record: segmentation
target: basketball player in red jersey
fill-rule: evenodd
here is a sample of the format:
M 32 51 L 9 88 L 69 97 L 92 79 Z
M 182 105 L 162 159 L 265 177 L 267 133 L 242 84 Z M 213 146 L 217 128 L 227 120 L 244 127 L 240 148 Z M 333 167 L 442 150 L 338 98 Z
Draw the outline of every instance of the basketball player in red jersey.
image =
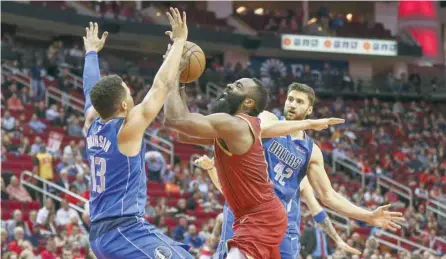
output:
M 233 239 L 228 241 L 229 250 L 227 258 L 280 259 L 279 245 L 286 231 L 287 225 L 287 214 L 285 209 L 274 193 L 272 185 L 268 178 L 267 167 L 260 137 L 270 138 L 283 136 L 299 130 L 311 129 L 322 130 L 333 124 L 344 123 L 342 119 L 305 120 L 301 121 L 274 121 L 267 125 L 260 126 L 260 120 L 256 117 L 266 108 L 268 101 L 268 94 L 266 89 L 258 79 L 243 78 L 227 86 L 220 97 L 212 104 L 212 114 L 207 116 L 197 113 L 190 113 L 184 101 L 181 97 L 179 87 L 172 89 L 165 105 L 165 125 L 176 130 L 190 138 L 187 142 L 206 145 L 214 145 L 215 151 L 215 163 L 225 199 L 235 216 L 234 231 Z

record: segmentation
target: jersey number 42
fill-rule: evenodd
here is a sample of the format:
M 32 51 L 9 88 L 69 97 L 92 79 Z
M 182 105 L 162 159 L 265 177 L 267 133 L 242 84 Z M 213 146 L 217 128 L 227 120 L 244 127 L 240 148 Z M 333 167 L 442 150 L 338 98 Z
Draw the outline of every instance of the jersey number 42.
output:
M 91 163 L 90 168 L 92 180 L 92 191 L 94 191 L 98 193 L 102 193 L 105 189 L 105 180 L 106 164 L 106 160 L 103 158 L 98 157 L 90 156 L 90 159 Z M 99 170 L 95 170 L 97 165 L 99 165 Z M 99 177 L 99 183 L 97 183 L 97 178 L 95 177 Z
M 276 174 L 274 178 L 280 185 L 285 186 L 285 182 L 284 181 L 285 179 L 289 179 L 292 175 L 293 174 L 293 170 L 290 168 L 289 167 L 285 169 L 286 166 L 285 165 L 281 163 L 277 163 L 273 169 Z

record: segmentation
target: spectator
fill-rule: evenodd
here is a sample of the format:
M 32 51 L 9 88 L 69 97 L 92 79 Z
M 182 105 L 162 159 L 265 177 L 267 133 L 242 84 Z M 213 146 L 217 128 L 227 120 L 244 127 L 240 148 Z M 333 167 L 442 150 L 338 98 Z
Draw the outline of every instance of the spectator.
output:
M 13 93 L 11 97 L 7 100 L 7 106 L 9 110 L 16 111 L 23 111 L 24 109 L 22 102 L 19 98 L 18 98 L 16 93 Z
M 51 122 L 53 126 L 54 125 L 61 125 L 62 120 L 61 122 L 62 117 L 60 113 L 56 104 L 53 104 L 53 106 L 52 104 L 48 110 L 47 109 L 45 115 L 47 120 Z
M 7 237 L 10 239 L 12 239 L 15 232 L 16 227 L 20 226 L 21 228 L 28 237 L 31 233 L 29 229 L 23 220 L 23 216 L 22 212 L 18 209 L 17 209 L 13 211 L 13 218 L 7 221 L 6 222 L 5 227 L 9 236 Z
M 36 166 L 36 171 L 39 176 L 40 177 L 46 180 L 52 181 L 54 176 L 53 167 L 53 156 L 46 151 L 46 147 L 44 146 L 40 146 L 40 151 L 35 155 L 34 159 L 34 163 Z
M 16 123 L 16 119 L 13 117 L 11 115 L 9 111 L 5 111 L 4 116 L 3 114 L 2 125 L 2 129 L 3 129 L 9 132 L 13 131 L 15 128 Z
M 177 204 L 175 213 L 173 214 L 176 216 L 181 215 L 185 215 L 187 214 L 186 201 L 184 198 L 180 198 L 182 199 L 179 199 Z
M 74 209 L 69 206 L 68 202 L 65 199 L 61 201 L 61 208 L 57 211 L 56 216 L 56 222 L 57 226 L 64 226 L 68 224 L 71 217 L 77 217 L 80 221 L 79 215 Z
M 46 113 L 47 109 L 44 101 L 40 101 L 40 103 L 39 101 L 35 108 L 35 113 L 39 119 L 45 119 L 46 117 Z
M 78 192 L 81 193 L 85 193 L 83 192 L 87 191 L 87 185 L 85 181 L 85 178 L 83 173 L 79 173 L 76 175 L 76 179 L 73 184 L 76 186 Z
M 37 133 L 43 133 L 47 127 L 46 124 L 45 124 L 39 120 L 36 114 L 33 114 L 31 120 L 29 121 L 29 125 L 32 130 Z
M 27 224 L 29 230 L 33 232 L 34 232 L 34 227 L 38 225 L 37 222 L 37 211 L 35 210 L 31 210 L 29 213 L 29 218 L 27 222 L 26 221 L 26 226 Z
M 43 147 L 43 143 L 42 140 L 40 136 L 36 136 L 34 140 L 34 142 L 31 146 L 31 148 L 30 155 L 34 155 L 38 153 L 39 153 L 39 152 L 41 148 L 42 145 Z
M 43 81 L 43 76 L 45 73 L 45 71 L 42 65 L 42 61 L 38 60 L 40 61 L 37 61 L 35 66 L 31 69 L 31 73 L 32 77 L 31 83 L 32 91 L 34 95 L 35 100 L 43 100 L 45 93 L 46 87 Z
M 145 160 L 147 164 L 148 168 L 148 176 L 149 180 L 156 181 L 161 181 L 161 175 L 164 175 L 166 166 L 166 162 L 164 158 L 160 152 L 156 151 L 147 151 L 145 155 Z
M 5 184 L 3 178 L 0 178 L 1 188 L 1 200 L 4 201 L 9 200 L 9 196 L 7 190 L 6 192 Z
M 49 237 L 47 241 L 47 243 L 45 249 L 39 254 L 41 259 L 54 259 L 58 258 L 57 253 L 57 248 L 55 242 L 55 238 L 53 237 Z
M 65 146 L 64 150 L 63 151 L 63 157 L 69 160 L 66 162 L 69 164 L 74 163 L 74 159 L 76 154 L 75 155 L 76 149 L 76 144 L 74 140 L 71 140 L 69 144 L 70 145 Z
M 23 227 L 19 226 L 14 228 L 13 232 L 14 240 L 8 244 L 8 250 L 11 252 L 13 252 L 19 255 L 22 251 L 22 245 L 24 241 L 25 233 Z
M 12 176 L 10 180 L 10 183 L 6 189 L 7 194 L 8 193 L 11 200 L 17 200 L 21 202 L 30 202 L 33 200 L 28 192 L 19 181 L 17 177 L 16 176 Z
M 88 247 L 89 243 L 88 238 L 85 234 L 80 231 L 80 227 L 76 225 L 74 225 L 73 224 L 71 236 L 70 234 L 68 240 L 69 245 L 70 243 L 73 244 L 73 242 L 77 242 L 83 247 Z M 73 223 L 73 217 L 71 220 L 72 220 Z
M 187 223 L 188 223 L 186 217 L 182 216 L 181 216 L 178 221 L 179 225 L 176 226 L 173 231 L 173 239 L 176 241 L 182 242 L 184 239 L 184 234 L 186 233 Z
M 301 245 L 302 249 L 301 252 L 304 258 L 308 258 L 306 257 L 311 254 L 311 258 L 316 259 L 322 259 L 327 257 L 332 254 L 332 249 L 329 242 L 326 242 L 329 240 L 326 234 L 323 230 L 316 226 L 312 227 L 307 227 L 304 231 L 301 241 Z
M 150 198 L 148 196 L 147 202 L 145 208 L 145 216 L 148 217 L 154 217 L 155 215 L 155 210 L 153 206 L 152 206 L 150 202 Z
M 20 93 L 20 95 L 19 97 L 23 105 L 24 104 L 30 104 L 32 101 L 32 97 L 30 93 L 30 88 L 28 87 L 23 87 Z
M 83 135 L 82 131 L 82 127 L 80 126 L 79 119 L 76 117 L 73 118 L 73 119 L 69 121 L 67 127 L 68 135 L 74 137 L 82 137 Z
M 31 149 L 30 142 L 28 137 L 23 137 L 20 139 L 20 143 L 18 147 L 18 153 L 21 155 L 26 154 L 24 155 L 28 155 L 30 153 Z
M 70 183 L 68 178 L 68 174 L 67 170 L 62 170 L 60 173 L 60 179 L 55 183 L 58 185 L 62 188 L 68 190 L 70 186 Z
M 64 246 L 63 245 L 62 254 L 62 259 L 74 259 L 72 250 L 71 249 L 68 245 Z
M 45 206 L 41 208 L 38 212 L 36 221 L 38 225 L 39 224 L 44 225 L 47 221 L 50 214 L 50 213 L 54 213 L 54 205 L 52 199 L 48 198 L 47 198 L 45 202 Z
M 192 225 L 189 225 L 187 233 L 186 232 L 184 240 L 183 242 L 184 244 L 189 246 L 193 249 L 197 250 L 204 244 L 204 240 L 198 235 L 196 226 L 194 224 L 190 224 Z M 198 252 L 199 251 L 195 252 L 198 253 Z
M 1 231 L 1 241 L 0 239 L 1 245 L 1 254 L 5 255 L 4 254 L 8 251 L 8 244 L 7 239 L 8 241 L 8 235 L 5 229 L 2 228 L 0 231 Z

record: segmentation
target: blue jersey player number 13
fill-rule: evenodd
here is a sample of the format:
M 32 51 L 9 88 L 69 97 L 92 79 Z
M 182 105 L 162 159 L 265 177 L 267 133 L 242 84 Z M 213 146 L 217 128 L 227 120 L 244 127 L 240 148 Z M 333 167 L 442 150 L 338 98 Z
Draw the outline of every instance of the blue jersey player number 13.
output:
M 117 259 L 122 258 L 194 258 L 187 251 L 187 246 L 172 240 L 160 232 L 143 218 L 147 195 L 147 188 L 144 161 L 145 145 L 143 141 L 144 132 L 160 111 L 174 82 L 179 76 L 181 56 L 188 33 L 186 22 L 186 13 L 181 14 L 177 9 L 171 8 L 167 15 L 173 31 L 165 32 L 173 42 L 161 67 L 155 77 L 151 88 L 141 103 L 135 106 L 129 89 L 119 76 L 113 75 L 100 78 L 98 53 L 103 47 L 108 34 L 104 33 L 100 39 L 98 35 L 98 25 L 92 22 L 86 30 L 84 41 L 86 51 L 83 78 L 83 87 L 85 98 L 85 121 L 84 130 L 86 134 L 87 154 L 91 170 L 91 191 L 89 205 L 90 212 L 91 228 L 89 237 L 92 250 L 97 258 Z

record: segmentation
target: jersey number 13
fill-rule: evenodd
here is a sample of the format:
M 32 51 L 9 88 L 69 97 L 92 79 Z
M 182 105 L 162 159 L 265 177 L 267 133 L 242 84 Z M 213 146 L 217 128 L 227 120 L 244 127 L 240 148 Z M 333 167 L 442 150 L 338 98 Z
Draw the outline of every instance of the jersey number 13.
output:
M 91 156 L 90 157 L 91 164 L 90 167 L 92 182 L 92 191 L 94 191 L 98 193 L 102 193 L 105 189 L 105 180 L 106 164 L 106 160 L 103 158 Z M 96 170 L 96 166 L 99 165 L 99 170 Z M 99 177 L 99 183 L 97 183 L 97 178 L 95 177 Z

